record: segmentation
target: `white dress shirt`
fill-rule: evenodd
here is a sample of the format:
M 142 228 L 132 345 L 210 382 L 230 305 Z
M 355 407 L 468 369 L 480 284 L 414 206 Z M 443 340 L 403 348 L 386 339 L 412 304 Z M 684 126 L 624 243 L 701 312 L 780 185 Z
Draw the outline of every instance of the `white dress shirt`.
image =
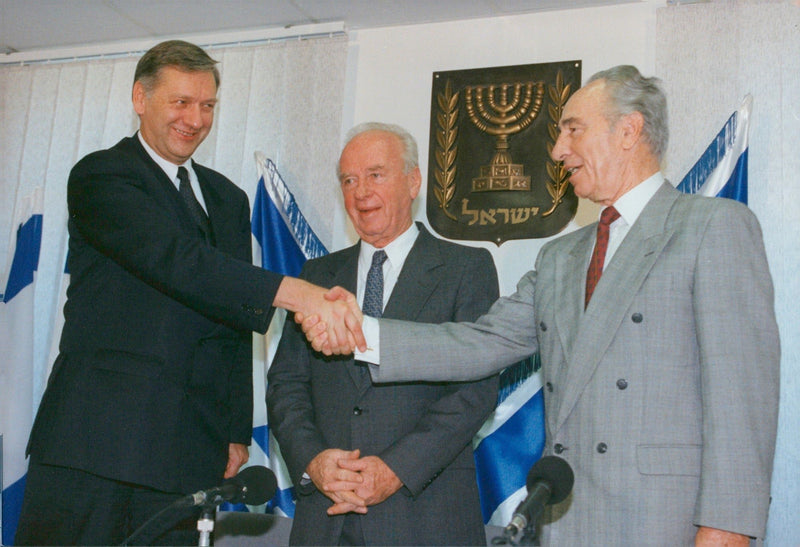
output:
M 387 253 L 387 260 L 383 263 L 384 281 L 383 307 L 385 307 L 395 286 L 405 261 L 419 234 L 419 229 L 413 222 L 410 228 L 382 249 Z M 354 355 L 354 359 L 375 363 L 379 356 L 379 335 L 378 320 L 365 315 L 362 327 L 368 346 L 367 350 L 363 353 L 356 349 Z M 377 249 L 362 240 L 360 250 L 358 268 L 357 299 L 362 308 L 367 275 L 371 264 L 373 254 Z
M 609 235 L 609 240 L 604 263 L 604 269 L 618 249 L 631 227 L 638 218 L 644 208 L 664 182 L 664 177 L 661 172 L 657 172 L 630 190 L 618 199 L 613 205 L 620 214 L 619 218 L 610 224 Z

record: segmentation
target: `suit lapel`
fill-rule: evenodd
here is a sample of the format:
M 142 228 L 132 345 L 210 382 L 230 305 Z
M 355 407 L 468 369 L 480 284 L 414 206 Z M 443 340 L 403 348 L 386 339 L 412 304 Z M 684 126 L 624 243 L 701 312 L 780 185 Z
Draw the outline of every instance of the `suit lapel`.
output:
M 577 322 L 559 324 L 559 331 L 570 325 L 577 326 L 575 335 L 565 334 L 563 338 L 570 340 L 572 344 L 564 347 L 567 366 L 560 381 L 564 388 L 564 394 L 560 401 L 555 426 L 560 427 L 573 409 L 617 333 L 632 302 L 672 235 L 672 231 L 666 231 L 665 227 L 670 209 L 679 193 L 666 182 L 648 203 L 603 272 L 588 307 Z M 583 285 L 579 283 L 568 294 L 569 313 L 573 314 L 583 308 Z M 589 250 L 585 242 L 576 248 L 577 256 L 583 255 L 584 270 Z M 585 284 L 585 270 L 581 274 Z M 591 236 L 589 247 L 594 244 Z
M 568 362 L 577 334 L 576 325 L 580 324 L 583 314 L 584 289 L 589 258 L 594 244 L 594 235 L 597 225 L 593 225 L 583 232 L 568 252 L 560 252 L 556 254 L 556 268 L 555 272 L 558 283 L 555 289 L 557 293 L 554 301 L 560 303 L 555 311 L 557 329 L 566 358 Z
M 420 231 L 419 235 L 407 257 L 397 282 L 384 310 L 384 317 L 407 320 L 416 320 L 430 297 L 447 273 L 446 268 L 442 268 L 443 262 L 437 251 L 435 240 L 422 225 L 418 225 Z
M 136 155 L 152 174 L 152 179 L 148 182 L 153 189 L 152 195 L 164 203 L 169 203 L 179 221 L 186 229 L 200 234 L 197 227 L 179 193 L 175 184 L 164 171 L 150 156 L 140 142 L 138 135 L 124 139 L 117 145 Z

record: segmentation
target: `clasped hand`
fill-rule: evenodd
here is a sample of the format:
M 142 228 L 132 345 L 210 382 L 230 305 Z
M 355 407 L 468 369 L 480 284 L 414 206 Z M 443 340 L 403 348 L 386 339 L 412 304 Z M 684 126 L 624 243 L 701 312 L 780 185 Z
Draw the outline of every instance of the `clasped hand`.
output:
M 308 465 L 307 473 L 319 491 L 331 499 L 334 503 L 327 511 L 328 516 L 352 512 L 365 514 L 368 507 L 382 502 L 402 487 L 402 483 L 392 470 L 378 456 L 368 456 L 361 458 L 359 450 L 347 451 L 336 449 L 327 449 L 316 456 Z

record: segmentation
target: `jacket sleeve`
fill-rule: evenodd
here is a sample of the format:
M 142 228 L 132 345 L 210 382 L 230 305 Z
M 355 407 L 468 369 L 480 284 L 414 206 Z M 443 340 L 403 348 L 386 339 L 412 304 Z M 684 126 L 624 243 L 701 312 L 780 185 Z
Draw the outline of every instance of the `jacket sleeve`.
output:
M 538 350 L 534 317 L 534 292 L 537 274 L 531 270 L 519 281 L 516 292 L 512 296 L 499 298 L 486 313 L 473 322 L 451 322 L 434 325 L 380 318 L 380 364 L 371 366 L 370 371 L 375 382 L 411 381 L 415 380 L 436 381 L 465 381 L 484 378 L 532 355 Z M 453 355 L 459 355 L 454 363 Z
M 69 221 L 83 240 L 96 251 L 110 258 L 143 282 L 210 319 L 236 328 L 264 332 L 268 326 L 274 297 L 282 279 L 281 275 L 258 268 L 245 261 L 231 257 L 185 232 L 175 218 L 175 208 L 168 202 L 166 193 L 157 190 L 160 183 L 141 161 L 133 161 L 124 154 L 110 150 L 93 154 L 80 161 L 71 171 L 68 184 Z M 120 163 L 130 168 L 121 169 Z
M 773 289 L 758 221 L 746 207 L 731 202 L 731 206 L 715 208 L 703 234 L 696 264 L 693 294 L 697 340 L 700 351 L 700 370 L 702 389 L 703 433 L 700 489 L 696 503 L 695 524 L 731 531 L 754 537 L 764 537 L 770 497 L 770 481 L 776 436 L 779 390 L 779 369 L 780 353 L 778 331 L 774 313 Z

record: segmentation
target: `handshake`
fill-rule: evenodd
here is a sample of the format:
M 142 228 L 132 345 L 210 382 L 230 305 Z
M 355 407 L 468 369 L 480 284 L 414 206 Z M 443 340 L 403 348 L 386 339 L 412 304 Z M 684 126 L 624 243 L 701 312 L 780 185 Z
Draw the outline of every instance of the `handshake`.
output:
M 314 349 L 326 355 L 345 355 L 353 353 L 356 347 L 361 351 L 366 351 L 367 347 L 362 328 L 363 315 L 353 294 L 341 287 L 326 289 L 298 279 L 286 277 L 281 285 L 275 304 L 295 313 L 295 321 L 302 326 L 303 331 Z M 281 296 L 286 297 L 281 302 Z

